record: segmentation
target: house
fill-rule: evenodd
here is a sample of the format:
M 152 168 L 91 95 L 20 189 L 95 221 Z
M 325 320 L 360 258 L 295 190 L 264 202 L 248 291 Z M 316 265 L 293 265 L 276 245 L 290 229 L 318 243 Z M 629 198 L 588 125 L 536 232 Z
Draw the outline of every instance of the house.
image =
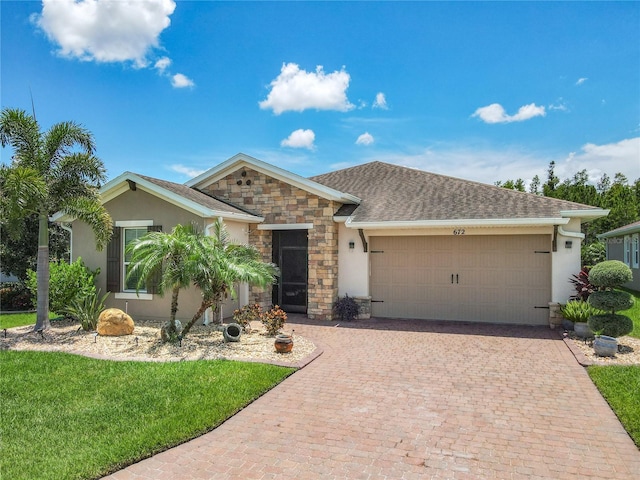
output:
M 234 307 L 251 302 L 281 305 L 286 311 L 306 313 L 310 319 L 330 319 L 334 299 L 345 294 L 356 298 L 371 316 L 532 324 L 548 323 L 550 302 L 565 302 L 572 292 L 568 277 L 580 270 L 581 223 L 607 215 L 606 210 L 379 162 L 374 162 L 307 178 L 240 153 L 182 185 L 128 172 L 105 184 L 101 191 L 102 200 L 115 222 L 114 239 L 104 252 L 95 251 L 92 233 L 85 224 L 58 213 L 54 220 L 71 223 L 73 258 L 82 257 L 87 265 L 106 273 L 98 278 L 101 291 L 111 291 L 109 306 L 125 309 L 134 317 L 168 318 L 170 298 L 160 298 L 152 290 L 136 294 L 132 282 L 125 281 L 129 261 L 123 253 L 127 243 L 153 229 L 169 231 L 177 224 L 195 223 L 206 231 L 216 218 L 222 218 L 234 240 L 255 246 L 267 261 L 274 261 L 282 271 L 277 283 L 267 291 L 240 286 L 237 303 L 225 305 L 224 314 L 229 315 Z M 181 294 L 178 317 L 187 319 L 199 303 L 198 292 L 192 289 Z
M 606 241 L 606 254 L 608 260 L 618 260 L 623 262 L 632 269 L 633 276 L 633 280 L 623 286 L 640 292 L 640 221 L 638 221 L 600 235 L 597 237 Z

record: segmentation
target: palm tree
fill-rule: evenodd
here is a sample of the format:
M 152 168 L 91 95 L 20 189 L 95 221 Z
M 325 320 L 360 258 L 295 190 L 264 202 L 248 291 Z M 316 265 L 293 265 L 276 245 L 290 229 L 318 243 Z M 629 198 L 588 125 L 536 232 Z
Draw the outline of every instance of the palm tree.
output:
M 126 254 L 131 255 L 130 268 L 127 274 L 127 279 L 136 279 L 136 291 L 146 285 L 149 280 L 157 278 L 157 291 L 162 297 L 166 291 L 171 290 L 170 320 L 167 332 L 170 336 L 176 335 L 175 320 L 178 308 L 178 299 L 180 289 L 188 287 L 192 282 L 194 262 L 198 254 L 198 232 L 195 226 L 190 225 L 186 226 L 176 225 L 171 233 L 155 232 L 149 232 L 141 238 L 135 240 L 128 245 Z
M 106 177 L 103 162 L 94 155 L 95 145 L 93 135 L 79 124 L 72 122 L 62 122 L 55 124 L 46 132 L 42 132 L 36 118 L 19 109 L 4 108 L 0 116 L 0 143 L 2 147 L 11 146 L 13 153 L 11 165 L 1 165 L 0 170 L 0 205 L 3 224 L 11 235 L 18 236 L 25 217 L 35 213 L 38 217 L 38 233 L 37 276 L 38 282 L 36 331 L 50 327 L 48 315 L 49 299 L 49 216 L 60 211 L 87 223 L 95 234 L 97 248 L 102 250 L 112 236 L 112 219 L 101 203 L 98 194 L 99 185 Z
M 263 262 L 259 252 L 254 247 L 232 243 L 222 219 L 217 219 L 213 226 L 213 236 L 200 237 L 200 257 L 194 266 L 193 275 L 193 282 L 200 289 L 202 297 L 201 305 L 192 318 L 184 327 L 182 335 L 185 336 L 198 319 L 202 316 L 207 309 L 218 305 L 230 295 L 235 298 L 235 285 L 241 282 L 264 287 L 274 282 L 279 271 L 274 264 Z

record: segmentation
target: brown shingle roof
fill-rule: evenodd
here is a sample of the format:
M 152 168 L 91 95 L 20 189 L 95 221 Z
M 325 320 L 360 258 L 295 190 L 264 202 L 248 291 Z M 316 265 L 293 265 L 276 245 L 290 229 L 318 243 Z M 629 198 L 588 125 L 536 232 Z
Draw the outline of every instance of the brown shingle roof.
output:
M 185 185 L 137 174 L 138 176 L 160 187 L 170 191 L 186 199 L 190 200 L 210 209 L 222 212 L 256 215 L 254 213 L 228 202 L 222 201 L 212 196 L 206 194 L 198 190 Z
M 515 191 L 503 188 L 376 161 L 369 163 L 313 177 L 310 179 L 331 188 L 355 195 L 363 200 L 352 215 L 352 222 L 416 221 L 427 220 L 542 218 L 559 218 L 561 210 L 582 210 L 595 208 L 577 203 Z

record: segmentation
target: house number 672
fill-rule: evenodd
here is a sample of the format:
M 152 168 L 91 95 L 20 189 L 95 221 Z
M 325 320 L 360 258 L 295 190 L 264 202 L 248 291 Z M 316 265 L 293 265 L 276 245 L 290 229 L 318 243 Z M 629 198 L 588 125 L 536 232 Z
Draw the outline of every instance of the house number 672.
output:
M 465 229 L 454 229 L 453 231 L 453 235 L 464 235 L 465 233 Z

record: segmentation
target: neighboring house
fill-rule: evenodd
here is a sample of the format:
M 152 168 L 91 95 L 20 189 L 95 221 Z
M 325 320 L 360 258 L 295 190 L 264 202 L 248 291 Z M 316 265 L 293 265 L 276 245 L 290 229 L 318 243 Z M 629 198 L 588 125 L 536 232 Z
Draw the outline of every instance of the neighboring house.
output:
M 608 260 L 619 260 L 623 262 L 631 268 L 633 275 L 633 280 L 624 286 L 640 292 L 640 221 L 638 221 L 613 230 L 600 235 L 597 237 L 606 240 L 606 251 Z
M 127 259 L 123 252 L 127 243 L 154 228 L 169 232 L 176 224 L 196 223 L 205 231 L 217 217 L 223 218 L 234 240 L 255 246 L 266 260 L 278 264 L 282 274 L 270 291 L 240 287 L 237 303 L 224 306 L 226 317 L 236 305 L 255 301 L 263 305 L 278 304 L 288 311 L 305 313 L 312 319 L 330 319 L 334 299 L 347 294 L 357 298 L 372 316 L 533 324 L 547 324 L 549 302 L 565 302 L 572 292 L 569 276 L 580 270 L 581 223 L 606 215 L 608 211 L 571 202 L 539 196 L 379 162 L 374 162 L 309 178 L 305 178 L 240 153 L 183 185 L 126 172 L 105 185 L 101 190 L 102 200 L 113 219 L 116 228 L 113 240 L 106 251 L 96 253 L 92 233 L 84 223 L 56 214 L 55 221 L 72 223 L 74 258 L 81 256 L 90 268 L 100 267 L 99 287 L 112 292 L 108 304 L 127 310 L 134 317 L 168 318 L 170 301 L 149 291 L 137 295 L 132 285 L 125 282 Z M 188 318 L 199 303 L 198 292 L 193 289 L 180 295 L 178 318 Z

